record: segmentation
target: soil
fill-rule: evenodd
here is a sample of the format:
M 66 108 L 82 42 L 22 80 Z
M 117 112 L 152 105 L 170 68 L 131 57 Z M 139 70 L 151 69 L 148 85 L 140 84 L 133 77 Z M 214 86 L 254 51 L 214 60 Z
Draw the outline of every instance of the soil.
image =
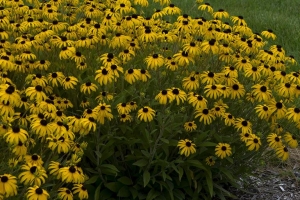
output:
M 300 200 L 300 149 L 294 149 L 290 151 L 290 158 L 287 162 L 283 163 L 277 163 L 277 165 L 272 164 L 264 167 L 256 171 L 253 175 L 248 177 L 246 181 L 248 183 L 246 187 L 245 184 L 242 188 L 248 192 L 241 191 L 234 188 L 231 189 L 231 192 L 237 196 L 241 200 Z M 242 179 L 241 182 L 245 182 Z

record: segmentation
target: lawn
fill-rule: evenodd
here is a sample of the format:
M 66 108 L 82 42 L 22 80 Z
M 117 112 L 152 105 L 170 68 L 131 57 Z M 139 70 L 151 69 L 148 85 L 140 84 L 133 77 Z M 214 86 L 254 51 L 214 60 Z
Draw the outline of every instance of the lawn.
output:
M 264 30 L 270 29 L 274 31 L 278 38 L 274 42 L 274 44 L 278 44 L 284 47 L 287 55 L 293 55 L 299 62 L 300 58 L 299 50 L 300 40 L 300 15 L 299 11 L 300 1 L 296 0 L 285 1 L 279 0 L 275 0 L 271 1 L 267 0 L 228 0 L 224 1 L 214 0 L 203 1 L 210 4 L 216 12 L 219 9 L 223 9 L 227 11 L 231 16 L 243 16 L 246 21 L 251 29 L 255 32 L 260 33 Z M 201 16 L 201 12 L 197 10 L 197 6 L 193 6 L 195 3 L 188 3 L 195 1 L 183 0 L 173 0 L 172 2 L 178 7 L 182 8 L 183 12 L 192 15 L 197 16 Z

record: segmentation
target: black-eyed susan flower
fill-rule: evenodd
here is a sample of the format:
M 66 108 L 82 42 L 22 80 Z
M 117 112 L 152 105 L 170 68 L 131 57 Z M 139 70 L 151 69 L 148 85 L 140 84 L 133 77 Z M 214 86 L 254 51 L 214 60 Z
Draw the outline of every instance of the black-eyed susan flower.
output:
M 294 122 L 299 122 L 300 118 L 300 109 L 298 108 L 288 108 L 287 113 L 286 111 L 286 115 L 287 119 L 291 120 L 290 119 Z
M 192 154 L 196 153 L 196 151 L 195 146 L 196 146 L 192 141 L 188 139 L 183 139 L 185 140 L 181 140 L 179 141 L 177 146 L 178 146 L 180 151 L 180 155 L 184 155 L 183 154 L 187 157 Z
M 257 113 L 259 118 L 262 119 L 268 120 L 270 118 L 271 114 L 270 110 L 268 106 L 269 105 L 264 104 L 262 105 L 258 105 L 255 107 L 256 113 Z
M 97 120 L 99 122 L 102 124 L 104 124 L 105 121 L 104 121 L 106 117 L 109 121 L 110 120 L 114 117 L 113 116 L 111 113 L 111 106 L 105 103 L 99 103 L 98 106 L 97 105 L 94 109 L 96 113 L 97 112 L 98 113 Z
M 288 132 L 286 132 L 284 136 L 285 143 L 286 142 L 289 146 L 289 147 L 293 148 L 297 148 L 298 144 L 297 140 L 295 136 Z
M 159 92 L 160 93 L 155 96 L 155 100 L 159 100 L 157 101 L 161 104 L 167 104 L 168 100 L 171 101 L 173 98 L 173 94 L 171 90 L 163 90 Z
M 191 92 L 190 94 L 189 92 L 187 99 L 189 104 L 192 104 L 193 107 L 197 109 L 202 108 L 206 108 L 207 106 L 207 101 L 204 97 L 193 92 Z
M 151 76 L 151 75 L 148 70 L 144 69 L 140 69 L 140 80 L 143 82 L 147 82 L 149 78 L 150 80 Z
M 206 11 L 212 14 L 213 13 L 213 9 L 209 3 L 205 3 L 201 5 L 197 8 L 202 11 Z
M 56 86 L 57 86 L 61 85 L 63 81 L 65 78 L 64 74 L 61 72 L 55 72 L 48 74 L 48 75 L 47 79 L 50 84 L 55 87 Z
M 32 187 L 30 187 L 28 188 L 28 192 L 27 190 L 26 196 L 28 200 L 47 200 L 50 196 L 47 191 L 43 189 L 36 185 Z
M 63 167 L 59 169 L 59 173 L 61 173 L 61 180 L 67 183 L 83 183 L 85 179 L 84 175 L 81 173 L 77 166 L 70 166 L 66 167 Z
M 216 73 L 210 71 L 207 71 L 203 72 L 200 76 L 201 82 L 206 84 L 211 85 L 216 84 L 220 82 L 220 75 Z
M 237 130 L 241 130 L 243 134 L 244 133 L 252 133 L 252 123 L 249 121 L 242 118 L 237 118 L 235 122 L 235 125 L 234 125 Z
M 117 105 L 117 110 L 119 114 L 121 114 L 130 113 L 131 111 L 130 105 L 126 103 L 120 103 L 118 104 Z
M 229 16 L 228 12 L 227 12 L 223 9 L 219 9 L 219 10 L 215 12 L 212 14 L 215 19 L 229 18 Z
M 59 199 L 64 200 L 73 200 L 73 194 L 71 190 L 67 188 L 63 187 L 61 188 L 59 188 L 58 191 L 58 195 L 57 195 Z
M 264 85 L 258 84 L 254 84 L 256 85 L 252 86 L 253 90 L 252 91 L 253 96 L 254 94 L 254 98 L 260 102 L 269 100 L 272 96 L 272 93 L 270 89 L 268 89 L 268 87 Z
M 212 110 L 210 110 L 206 108 L 198 108 L 200 109 L 196 109 L 194 115 L 195 113 L 195 118 L 200 117 L 199 121 L 204 123 L 205 125 L 207 124 L 211 124 L 212 122 L 215 118 L 215 117 L 211 111 Z
M 202 42 L 201 46 L 199 47 L 201 47 L 201 51 L 207 54 L 211 53 L 214 54 L 218 54 L 219 50 L 218 43 L 215 39 L 209 39 L 211 40 Z
M 0 175 L 0 194 L 6 197 L 6 198 L 8 197 L 17 195 L 17 182 L 16 177 L 11 175 L 12 174 L 2 174 L 4 175 Z
M 146 122 L 148 122 L 152 121 L 155 115 L 155 110 L 154 110 L 148 106 L 144 106 L 143 108 L 139 109 L 137 115 L 139 120 Z
M 47 135 L 50 135 L 54 130 L 53 124 L 49 123 L 47 120 L 43 119 L 39 120 L 37 120 L 32 122 L 31 127 L 32 131 L 40 137 L 43 137 Z
M 4 103 L 4 104 L 8 102 L 13 106 L 15 106 L 19 104 L 20 98 L 21 98 L 19 93 L 17 89 L 12 85 L 6 84 L 1 84 L 0 87 L 0 101 Z
M 205 95 L 209 98 L 217 99 L 218 98 L 223 94 L 223 90 L 221 89 L 223 86 L 218 84 L 216 85 L 212 84 L 214 85 L 209 85 L 205 86 L 205 92 L 204 90 Z
M 38 102 L 42 101 L 47 99 L 47 97 L 45 93 L 43 91 L 43 87 L 41 85 L 37 85 L 34 87 L 30 87 L 26 88 L 25 92 L 26 96 L 27 96 L 31 99 L 29 100 L 36 100 Z
M 51 161 L 48 168 L 50 176 L 51 175 L 56 176 L 57 179 L 61 178 L 60 177 L 59 173 L 59 169 L 63 167 L 64 166 L 60 163 L 55 161 Z
M 215 164 L 215 160 L 213 156 L 210 156 L 206 158 L 205 161 L 207 165 L 212 166 Z
M 245 95 L 245 90 L 244 86 L 240 83 L 234 83 L 234 84 L 230 86 L 230 95 L 231 99 L 235 99 L 237 98 L 239 99 Z
M 145 61 L 147 65 L 147 68 L 150 69 L 156 70 L 158 68 L 163 66 L 164 64 L 164 57 L 162 55 L 158 54 L 155 54 L 151 55 L 145 58 Z
M 67 90 L 68 89 L 74 89 L 74 88 L 77 84 L 78 83 L 78 79 L 76 77 L 72 76 L 67 76 L 67 78 L 66 76 L 62 82 L 63 88 Z
M 288 159 L 289 157 L 289 153 L 288 148 L 283 145 L 281 146 L 276 148 L 276 155 L 281 159 L 284 161 Z
M 190 132 L 196 130 L 197 128 L 197 126 L 194 121 L 192 121 L 184 123 L 184 127 L 186 131 Z
M 274 33 L 271 29 L 269 29 L 265 31 L 262 31 L 261 35 L 268 39 L 272 39 L 275 40 L 276 39 L 276 35 Z
M 98 88 L 97 85 L 93 83 L 88 81 L 88 82 L 85 83 L 80 86 L 80 91 L 84 93 L 84 94 L 88 93 L 89 95 L 91 92 L 95 92 Z
M 137 69 L 131 69 L 131 68 L 125 71 L 125 79 L 128 83 L 132 84 L 138 80 L 140 80 L 140 71 Z
M 33 185 L 40 186 L 44 183 L 45 183 L 47 177 L 48 177 L 46 172 L 44 168 L 41 166 L 33 165 L 29 163 L 21 166 L 21 170 L 23 170 L 24 171 L 20 173 L 18 177 L 21 183 L 22 183 L 25 185 Z
M 37 154 L 32 154 L 34 155 L 26 155 L 24 158 L 26 164 L 30 163 L 30 164 L 38 166 L 42 166 L 43 162 L 41 157 Z
M 246 133 L 248 132 L 244 133 L 240 133 L 240 137 L 241 141 L 246 142 L 251 138 L 253 134 L 251 133 Z
M 230 145 L 226 143 L 218 143 L 215 148 L 215 154 L 222 159 L 226 157 L 231 155 L 232 153 Z
M 85 188 L 83 184 L 74 184 L 74 187 L 72 189 L 74 194 L 78 194 L 79 199 L 82 200 L 84 199 L 88 199 L 88 192 L 86 186 Z
M 126 113 L 119 115 L 121 123 L 122 122 L 128 122 L 126 121 L 131 122 L 132 121 L 132 117 L 129 113 Z
M 29 136 L 26 130 L 23 129 L 18 126 L 16 126 L 11 128 L 3 135 L 7 142 L 11 144 L 19 144 L 19 142 L 23 143 L 26 142 Z
M 23 156 L 27 154 L 27 149 L 26 145 L 22 142 L 17 143 L 19 144 L 13 145 L 12 149 L 12 153 L 13 153 L 17 156 Z
M 246 144 L 246 145 L 250 151 L 254 150 L 258 151 L 261 145 L 261 142 L 259 137 L 253 134 L 252 133 L 250 138 L 249 136 L 249 138 L 246 142 L 245 140 Z
M 229 126 L 233 126 L 235 123 L 235 118 L 232 114 L 228 113 L 224 113 L 222 116 L 224 120 L 225 125 Z
M 96 71 L 96 73 L 95 80 L 101 85 L 107 85 L 109 83 L 113 82 L 114 78 L 114 74 L 113 72 L 109 70 L 104 67 L 101 67 L 100 69 Z
M 274 149 L 275 149 L 282 146 L 283 145 L 282 143 L 281 136 L 280 136 L 275 133 L 270 133 L 272 134 L 269 134 L 267 138 L 267 142 L 268 142 L 270 147 Z
M 170 99 L 170 103 L 175 100 L 176 100 L 177 105 L 179 105 L 182 101 L 182 103 L 186 101 L 187 96 L 185 92 L 182 90 L 178 88 L 172 87 L 173 88 L 169 89 L 172 93 L 173 95 L 169 97 L 172 97 L 172 99 Z
M 176 15 L 176 14 L 180 15 L 181 13 L 181 12 L 180 8 L 179 8 L 173 4 L 169 4 L 169 6 L 168 6 L 164 8 L 163 7 L 163 12 L 167 13 L 165 14 L 168 15 Z
M 285 106 L 282 101 L 276 101 L 273 99 L 269 101 L 268 104 L 271 113 L 275 113 L 273 114 L 275 115 L 277 119 L 279 119 L 283 118 L 286 114 L 286 110 Z

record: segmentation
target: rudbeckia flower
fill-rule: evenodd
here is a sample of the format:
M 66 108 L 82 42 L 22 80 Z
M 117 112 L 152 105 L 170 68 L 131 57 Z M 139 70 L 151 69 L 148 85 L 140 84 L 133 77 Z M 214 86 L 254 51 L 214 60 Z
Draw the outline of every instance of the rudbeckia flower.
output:
M 6 142 L 7 142 L 11 144 L 15 144 L 15 145 L 21 142 L 22 143 L 26 142 L 29 136 L 26 130 L 23 129 L 18 126 L 14 126 L 16 127 L 11 128 L 4 134 L 4 138 L 6 138 Z
M 289 147 L 293 148 L 297 148 L 298 144 L 298 143 L 295 136 L 288 132 L 286 132 L 285 136 L 284 134 L 284 139 L 287 144 L 289 145 Z
M 200 109 L 196 109 L 194 115 L 195 113 L 195 118 L 200 117 L 199 121 L 202 122 L 204 122 L 205 126 L 207 124 L 211 124 L 212 122 L 215 118 L 215 117 L 209 109 L 205 108 L 198 108 Z
M 85 179 L 84 175 L 79 171 L 78 167 L 74 166 L 71 166 L 67 167 L 63 167 L 59 169 L 59 173 L 61 173 L 61 179 L 63 182 L 70 183 L 83 183 Z
M 155 110 L 154 110 L 151 108 L 147 106 L 145 106 L 139 110 L 137 114 L 139 120 L 143 121 L 148 122 L 152 121 L 155 115 Z
M 197 125 L 193 122 L 195 121 L 190 121 L 192 122 L 186 122 L 184 125 L 185 130 L 189 132 L 193 131 L 197 129 Z
M 261 35 L 268 39 L 272 39 L 275 40 L 276 39 L 276 35 L 274 33 L 271 29 L 269 29 L 265 31 L 262 31 Z
M 246 145 L 250 151 L 254 150 L 258 151 L 261 145 L 261 143 L 260 138 L 253 134 L 252 133 L 250 138 L 249 136 L 249 138 L 246 142 Z
M 86 188 L 83 184 L 74 184 L 74 187 L 72 189 L 74 194 L 78 194 L 78 196 L 80 200 L 87 199 L 88 199 L 88 192 Z
M 16 177 L 9 174 L 2 174 L 4 175 L 0 175 L 0 194 L 4 196 L 7 197 L 13 196 L 17 195 L 17 182 Z
M 187 158 L 190 154 L 192 154 L 196 153 L 195 145 L 196 146 L 194 143 L 193 144 L 191 140 L 185 139 L 186 140 L 181 140 L 179 141 L 177 146 L 178 146 L 180 151 L 180 155 L 184 154 Z
M 231 155 L 232 153 L 230 145 L 226 143 L 218 143 L 216 147 L 215 148 L 215 154 L 222 159 L 226 157 Z
M 158 54 L 153 54 L 152 56 L 148 56 L 145 60 L 146 64 L 147 64 L 147 68 L 149 68 L 155 70 L 160 67 L 164 65 L 164 57 L 162 55 Z
M 125 71 L 125 80 L 130 84 L 132 84 L 138 80 L 140 80 L 140 74 L 138 69 L 133 69 L 131 68 Z
M 36 185 L 32 187 L 29 187 L 27 193 L 27 195 L 26 196 L 28 200 L 46 200 L 50 197 L 47 191 L 43 189 Z
M 28 164 L 22 165 L 21 168 L 24 171 L 20 173 L 18 178 L 21 180 L 19 181 L 25 185 L 31 185 L 40 186 L 44 183 L 45 183 L 47 177 L 48 177 L 46 172 L 44 168 L 41 166 L 33 165 L 29 163 Z
M 289 157 L 289 153 L 288 148 L 282 145 L 283 146 L 281 146 L 277 148 L 276 149 L 276 155 L 284 161 L 288 159 Z
M 205 160 L 207 165 L 212 166 L 215 164 L 215 161 L 213 157 L 211 156 L 207 157 Z

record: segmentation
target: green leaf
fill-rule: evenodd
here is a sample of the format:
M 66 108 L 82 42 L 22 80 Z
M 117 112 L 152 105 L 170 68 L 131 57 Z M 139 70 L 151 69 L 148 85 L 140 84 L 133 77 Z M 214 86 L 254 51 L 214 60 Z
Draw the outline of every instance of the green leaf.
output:
M 169 140 L 168 140 L 164 138 L 160 138 L 161 141 L 167 144 L 169 144 Z
M 218 144 L 211 142 L 203 142 L 199 144 L 199 146 L 206 147 L 213 146 L 214 147 Z
M 181 181 L 183 174 L 183 168 L 182 167 L 178 167 L 179 181 Z
M 202 169 L 206 171 L 207 171 L 207 168 L 198 160 L 187 160 L 186 163 L 187 164 L 190 166 L 192 166 L 196 167 L 200 169 Z
M 98 180 L 99 176 L 97 175 L 95 176 L 94 176 L 90 178 L 86 181 L 85 180 L 85 184 L 90 184 L 94 183 Z
M 105 184 L 105 187 L 114 192 L 117 193 L 119 190 L 123 185 L 118 182 L 112 182 Z
M 118 191 L 117 196 L 120 197 L 129 197 L 130 196 L 130 192 L 127 186 L 124 186 Z
M 153 189 L 155 188 L 152 188 L 148 194 L 146 200 L 152 200 L 159 196 L 161 194 Z
M 119 177 L 118 181 L 123 184 L 126 185 L 132 185 L 133 183 L 131 179 L 125 176 L 124 176 L 120 178 Z
M 213 194 L 213 183 L 211 171 L 210 171 L 205 174 L 207 186 L 208 186 L 209 193 L 212 198 Z
M 130 186 L 129 190 L 131 193 L 133 198 L 131 199 L 136 199 L 137 195 L 138 197 L 138 192 L 135 188 L 131 187 Z
M 225 157 L 226 161 L 227 159 L 232 165 L 234 163 L 233 159 L 230 157 Z
M 100 195 L 101 183 L 96 189 L 95 191 L 94 200 L 99 200 L 100 199 Z
M 148 158 L 150 157 L 150 153 L 148 151 L 142 150 L 141 149 L 142 154 Z
M 137 161 L 132 164 L 140 167 L 146 166 L 148 164 L 148 160 L 144 159 L 141 159 Z
M 114 165 L 108 164 L 102 164 L 100 167 L 102 173 L 109 175 L 117 175 L 117 174 L 119 171 Z
M 144 186 L 145 188 L 148 184 L 150 180 L 150 173 L 148 171 L 144 171 L 143 176 L 143 180 Z
M 224 174 L 231 180 L 229 181 L 233 181 L 234 182 L 235 181 L 233 177 L 231 172 L 228 170 L 222 167 L 219 167 L 219 170 Z

